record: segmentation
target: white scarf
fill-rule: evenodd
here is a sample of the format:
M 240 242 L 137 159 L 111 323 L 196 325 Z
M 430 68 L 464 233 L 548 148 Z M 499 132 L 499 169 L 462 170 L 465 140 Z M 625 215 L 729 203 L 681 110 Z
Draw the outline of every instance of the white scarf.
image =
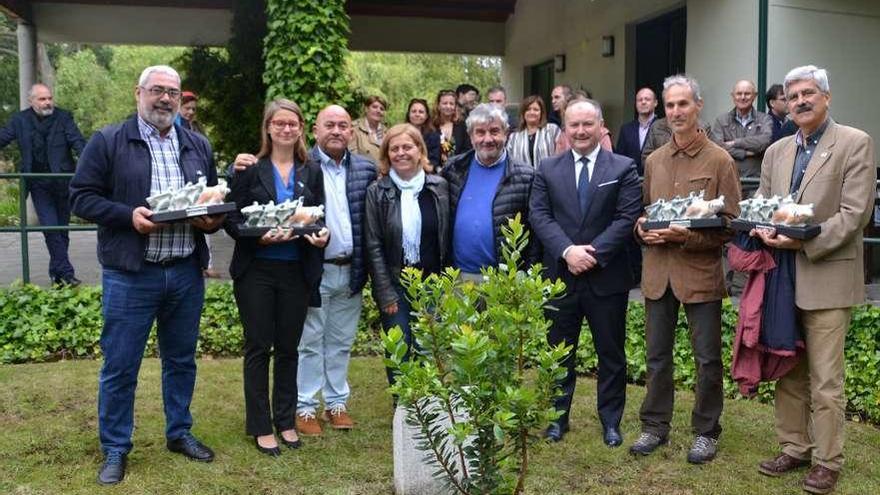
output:
M 420 263 L 420 243 L 422 220 L 417 197 L 424 187 L 425 179 L 425 172 L 420 169 L 417 174 L 408 181 L 403 180 L 392 168 L 388 175 L 401 192 L 401 209 L 402 243 L 405 263 L 412 265 Z

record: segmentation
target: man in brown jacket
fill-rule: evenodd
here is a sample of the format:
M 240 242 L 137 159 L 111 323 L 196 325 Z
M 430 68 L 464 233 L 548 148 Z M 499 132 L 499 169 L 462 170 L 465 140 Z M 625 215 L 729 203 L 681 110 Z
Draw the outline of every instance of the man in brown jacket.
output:
M 764 158 L 759 192 L 765 196 L 794 194 L 797 203 L 814 205 L 814 223 L 821 225 L 821 233 L 813 239 L 802 241 L 762 231 L 754 231 L 768 247 L 794 250 L 796 258 L 795 300 L 807 350 L 797 367 L 776 383 L 776 431 L 782 451 L 776 458 L 762 462 L 758 468 L 762 474 L 778 476 L 802 466 L 812 465 L 802 487 L 810 493 L 828 493 L 834 490 L 843 462 L 845 396 L 844 391 L 844 343 L 851 316 L 851 306 L 864 302 L 862 230 L 870 220 L 875 194 L 876 175 L 874 145 L 871 137 L 861 130 L 835 123 L 828 114 L 831 95 L 826 71 L 811 65 L 793 69 L 785 77 L 784 86 L 789 112 L 799 129 L 795 135 L 781 139 L 768 149 Z
M 673 410 L 673 349 L 679 306 L 683 304 L 692 336 L 691 340 L 697 365 L 696 400 L 692 417 L 692 427 L 695 439 L 686 459 L 692 463 L 705 463 L 714 459 L 721 430 L 719 422 L 723 404 L 721 348 L 721 300 L 726 296 L 721 264 L 722 246 L 729 236 L 727 229 L 691 230 L 675 224 L 665 229 L 645 231 L 641 227 L 645 220 L 642 216 L 635 227 L 637 238 L 647 246 L 644 259 L 642 285 L 646 308 L 647 371 L 647 392 L 640 411 L 642 434 L 630 448 L 630 453 L 646 455 L 667 442 Z M 729 220 L 739 213 L 740 186 L 733 160 L 724 149 L 710 141 L 705 131 L 699 125 L 699 115 L 703 104 L 698 83 L 690 77 L 678 75 L 669 77 L 664 82 L 663 99 L 668 123 L 673 132 L 672 139 L 646 158 L 643 204 L 703 191 L 707 200 L 724 196 L 724 205 L 719 214 Z

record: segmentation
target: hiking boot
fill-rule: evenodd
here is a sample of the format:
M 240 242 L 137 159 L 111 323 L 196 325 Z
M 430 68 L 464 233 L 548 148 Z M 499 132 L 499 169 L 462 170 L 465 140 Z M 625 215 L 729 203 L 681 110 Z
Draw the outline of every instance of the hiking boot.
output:
M 637 454 L 645 456 L 650 454 L 660 446 L 668 443 L 668 438 L 662 438 L 652 433 L 642 432 L 639 437 L 631 446 L 629 450 L 630 454 Z
M 835 489 L 840 473 L 832 470 L 824 466 L 816 464 L 812 467 L 805 478 L 803 485 L 803 489 L 809 493 L 820 494 L 824 494 L 831 493 Z
M 331 428 L 338 430 L 349 430 L 353 428 L 354 422 L 348 413 L 344 404 L 337 404 L 332 406 L 331 406 L 329 410 L 325 409 L 322 415 L 322 419 L 326 422 L 328 422 Z
M 323 433 L 322 428 L 315 415 L 314 411 L 304 411 L 296 414 L 295 421 L 295 428 L 298 434 L 305 436 L 319 436 Z
M 759 472 L 762 474 L 773 477 L 778 477 L 790 471 L 809 465 L 810 461 L 795 458 L 784 453 L 782 453 L 773 459 L 769 459 L 761 462 L 758 468 Z
M 717 444 L 718 440 L 713 438 L 700 435 L 695 438 L 691 448 L 687 455 L 687 462 L 694 464 L 704 464 L 714 459 L 717 452 Z

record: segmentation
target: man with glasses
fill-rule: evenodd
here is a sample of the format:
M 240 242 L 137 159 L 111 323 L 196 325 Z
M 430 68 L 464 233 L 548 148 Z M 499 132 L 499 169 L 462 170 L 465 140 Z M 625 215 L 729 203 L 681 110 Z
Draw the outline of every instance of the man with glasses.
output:
M 7 125 L 0 129 L 0 149 L 16 140 L 21 153 L 21 163 L 19 170 L 23 173 L 51 173 L 74 172 L 75 164 L 72 153 L 80 154 L 86 142 L 68 111 L 55 107 L 52 93 L 49 87 L 43 84 L 34 84 L 28 92 L 30 108 L 14 114 Z M 68 225 L 70 216 L 68 181 L 64 179 L 29 179 L 25 182 L 27 191 L 22 194 L 30 193 L 40 224 L 44 226 Z M 52 284 L 78 286 L 81 282 L 76 276 L 68 256 L 69 236 L 67 231 L 43 233 L 50 259 L 49 274 Z
M 97 479 L 100 484 L 116 484 L 124 478 L 128 453 L 132 448 L 135 388 L 146 342 L 155 321 L 162 367 L 162 385 L 165 416 L 167 449 L 197 461 L 212 462 L 214 453 L 191 435 L 192 420 L 190 409 L 196 374 L 195 354 L 204 295 L 203 271 L 209 259 L 204 235 L 218 230 L 224 215 L 197 217 L 185 222 L 170 224 L 153 223 L 145 198 L 206 178 L 210 186 L 218 182 L 210 145 L 205 138 L 174 123 L 180 104 L 180 76 L 169 66 L 154 66 L 143 69 L 135 91 L 138 112 L 126 121 L 100 129 L 86 145 L 70 185 L 73 213 L 98 225 L 98 258 L 102 266 L 102 299 L 104 323 L 100 342 L 104 360 L 99 377 L 98 422 L 100 442 L 105 458 Z

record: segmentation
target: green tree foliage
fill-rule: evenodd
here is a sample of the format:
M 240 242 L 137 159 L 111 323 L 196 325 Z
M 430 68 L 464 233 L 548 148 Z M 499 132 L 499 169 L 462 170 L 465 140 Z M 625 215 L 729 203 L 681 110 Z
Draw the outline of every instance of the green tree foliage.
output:
M 412 98 L 425 98 L 432 107 L 437 93 L 440 89 L 453 89 L 461 83 L 469 83 L 480 89 L 484 100 L 487 89 L 500 83 L 501 59 L 496 57 L 438 54 L 420 54 L 353 52 L 349 58 L 347 65 L 354 87 L 358 88 L 358 93 L 365 95 L 380 95 L 388 101 L 386 119 L 390 124 L 403 122 L 408 102 Z M 363 110 L 359 107 L 349 109 L 354 113 L 359 113 Z
M 311 127 L 318 112 L 327 104 L 334 103 L 349 107 L 354 98 L 345 69 L 345 62 L 348 51 L 349 18 L 345 10 L 345 0 L 267 0 L 268 30 L 264 43 L 265 70 L 263 78 L 267 88 L 267 98 L 286 97 L 296 101 L 304 112 L 307 128 Z
M 522 494 L 528 465 L 529 446 L 538 438 L 533 433 L 559 416 L 552 403 L 557 381 L 566 373 L 561 363 L 567 351 L 564 344 L 552 348 L 545 337 L 550 324 L 544 314 L 544 307 L 564 290 L 564 284 L 543 279 L 540 265 L 530 267 L 527 272 L 517 270 L 529 236 L 518 216 L 504 229 L 505 239 L 500 267 L 485 269 L 483 284 L 461 281 L 458 271 L 450 268 L 440 275 L 431 275 L 422 281 L 420 272 L 408 268 L 402 277 L 417 318 L 411 326 L 416 345 L 408 349 L 398 326 L 382 336 L 388 356 L 387 364 L 398 373 L 396 384 L 390 388 L 407 410 L 407 422 L 419 429 L 419 448 L 427 451 L 429 460 L 437 467 L 437 475 L 445 479 L 455 494 Z
M 58 105 L 72 112 L 76 122 L 82 132 L 87 138 L 97 130 L 106 125 L 121 121 L 136 111 L 134 92 L 141 71 L 148 66 L 161 64 L 169 65 L 184 52 L 184 48 L 132 46 L 112 46 L 110 50 L 109 69 L 102 63 L 97 54 L 107 57 L 103 50 L 84 49 L 60 54 L 57 59 L 55 98 Z
M 221 161 L 231 161 L 237 153 L 256 153 L 260 143 L 260 126 L 266 89 L 263 80 L 263 40 L 266 35 L 265 0 L 238 0 L 235 5 L 232 27 L 232 36 L 225 49 L 200 47 L 187 52 L 180 59 L 180 65 L 186 68 L 187 75 L 183 82 L 184 89 L 195 91 L 199 96 L 198 120 L 204 125 L 215 152 Z

